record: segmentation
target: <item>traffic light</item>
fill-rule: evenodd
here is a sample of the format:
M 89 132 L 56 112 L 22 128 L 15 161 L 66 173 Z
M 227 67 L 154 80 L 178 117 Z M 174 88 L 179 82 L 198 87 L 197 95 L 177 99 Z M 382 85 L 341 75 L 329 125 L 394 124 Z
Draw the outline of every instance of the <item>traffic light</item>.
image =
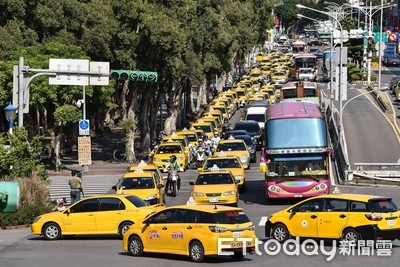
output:
M 157 72 L 140 71 L 120 70 L 111 70 L 110 75 L 111 78 L 117 80 L 126 80 L 144 82 L 157 82 L 158 78 L 158 76 Z

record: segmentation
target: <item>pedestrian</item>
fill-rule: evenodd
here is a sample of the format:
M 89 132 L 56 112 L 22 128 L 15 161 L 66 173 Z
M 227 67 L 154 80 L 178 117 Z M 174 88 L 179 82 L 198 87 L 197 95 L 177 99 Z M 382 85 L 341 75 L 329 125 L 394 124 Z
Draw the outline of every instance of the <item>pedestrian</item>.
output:
M 71 177 L 69 180 L 70 192 L 71 200 L 71 204 L 72 204 L 80 200 L 80 195 L 82 188 L 82 176 L 80 172 L 73 170 L 71 172 Z

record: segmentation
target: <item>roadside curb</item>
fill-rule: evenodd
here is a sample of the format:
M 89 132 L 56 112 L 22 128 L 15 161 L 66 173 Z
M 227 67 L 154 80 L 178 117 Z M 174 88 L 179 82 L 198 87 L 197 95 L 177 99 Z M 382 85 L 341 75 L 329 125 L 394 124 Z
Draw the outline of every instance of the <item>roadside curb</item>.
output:
M 24 225 L 8 226 L 4 227 L 0 227 L 0 231 L 5 230 L 21 229 L 22 228 L 30 228 L 31 226 L 31 224 L 26 224 Z

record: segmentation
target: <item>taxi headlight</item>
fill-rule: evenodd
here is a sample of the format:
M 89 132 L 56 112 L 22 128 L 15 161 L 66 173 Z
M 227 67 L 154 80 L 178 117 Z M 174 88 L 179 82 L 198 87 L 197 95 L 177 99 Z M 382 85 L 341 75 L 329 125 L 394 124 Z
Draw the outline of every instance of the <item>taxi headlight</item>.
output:
M 240 160 L 241 160 L 242 163 L 248 163 L 248 156 L 247 155 L 243 155 Z
M 153 158 L 153 161 L 156 162 L 160 162 L 162 160 L 159 158 Z
M 229 190 L 231 191 L 224 192 L 223 195 L 224 196 L 232 196 L 236 194 L 235 190 Z
M 193 197 L 204 197 L 205 196 L 204 193 L 198 192 L 193 192 Z
M 145 199 L 146 200 L 151 200 L 157 198 L 157 196 L 158 195 L 154 194 L 150 196 Z
M 34 218 L 33 223 L 35 223 L 40 220 L 40 218 L 42 217 L 38 216 Z
M 180 161 L 181 161 L 185 159 L 182 157 L 177 157 L 177 160 Z
M 243 178 L 243 176 L 241 175 L 237 175 L 233 177 L 236 179 L 234 180 L 242 180 Z

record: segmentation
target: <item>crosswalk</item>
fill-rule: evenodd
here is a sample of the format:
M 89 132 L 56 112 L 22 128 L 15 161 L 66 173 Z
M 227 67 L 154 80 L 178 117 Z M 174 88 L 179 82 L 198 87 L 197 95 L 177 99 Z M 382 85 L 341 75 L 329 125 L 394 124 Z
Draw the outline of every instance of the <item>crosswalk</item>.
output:
M 85 197 L 101 194 L 105 194 L 109 192 L 113 186 L 117 183 L 118 179 L 115 175 L 93 175 L 91 176 L 83 177 L 83 192 Z M 51 180 L 50 189 L 50 199 L 54 200 L 65 197 L 67 198 L 67 203 L 70 204 L 70 188 L 68 182 L 70 176 L 53 176 L 48 178 Z

